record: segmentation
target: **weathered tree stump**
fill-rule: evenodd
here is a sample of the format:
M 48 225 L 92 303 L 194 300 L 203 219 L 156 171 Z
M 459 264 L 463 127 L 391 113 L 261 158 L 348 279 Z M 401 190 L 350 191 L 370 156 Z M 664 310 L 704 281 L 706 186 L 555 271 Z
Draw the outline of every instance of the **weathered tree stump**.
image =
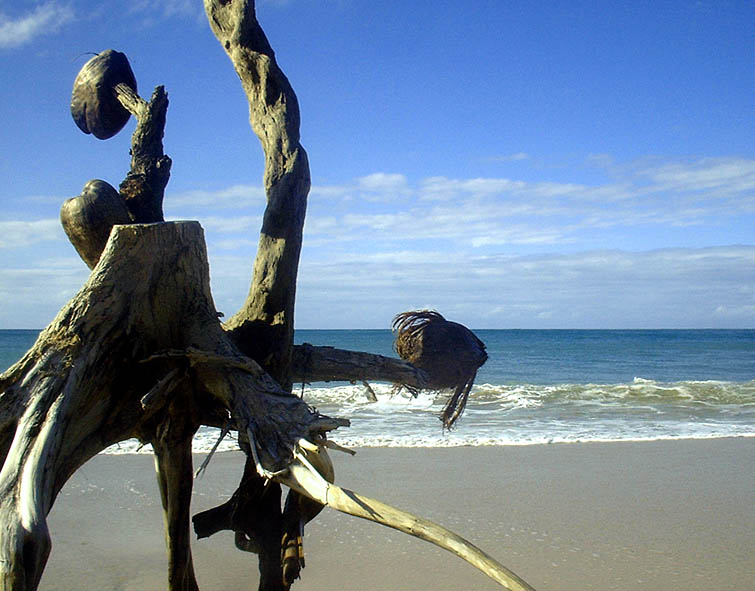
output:
M 155 446 L 171 556 L 171 589 L 195 589 L 188 541 L 189 505 L 191 486 L 191 438 L 199 424 L 233 420 L 235 428 L 250 435 L 262 468 L 273 473 L 285 468 L 300 437 L 315 440 L 324 432 L 346 422 L 322 418 L 297 397 L 282 390 L 256 363 L 241 354 L 220 326 L 209 289 L 209 275 L 201 227 L 195 222 L 116 226 L 104 254 L 81 291 L 59 314 L 21 361 L 2 376 L 2 418 L 0 436 L 5 456 L 0 479 L 0 520 L 6 533 L 0 548 L 0 572 L 3 589 L 36 589 L 49 549 L 46 519 L 55 497 L 69 476 L 93 455 L 112 444 L 134 436 Z

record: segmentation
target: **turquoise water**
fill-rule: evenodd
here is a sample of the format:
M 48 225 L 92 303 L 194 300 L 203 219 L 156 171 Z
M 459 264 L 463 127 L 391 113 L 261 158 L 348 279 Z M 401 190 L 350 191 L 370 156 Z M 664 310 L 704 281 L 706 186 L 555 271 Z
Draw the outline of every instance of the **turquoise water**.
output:
M 331 438 L 345 445 L 434 446 L 548 443 L 553 442 L 639 440 L 755 436 L 755 330 L 478 330 L 474 331 L 486 344 L 490 360 L 480 369 L 466 413 L 452 432 L 444 432 L 437 417 L 445 398 L 443 394 L 426 392 L 414 399 L 406 392 L 394 392 L 390 384 L 372 384 L 379 401 L 369 402 L 362 384 L 318 383 L 295 387 L 297 392 L 324 414 L 349 418 L 353 426 L 336 431 Z M 297 341 L 394 356 L 390 330 L 302 330 L 296 332 Z M 5 331 L 0 331 L 0 369 L 17 360 L 36 338 L 37 331 Z M 214 432 L 202 432 L 195 443 L 198 450 L 211 445 Z M 119 451 L 133 451 L 133 446 L 123 444 Z

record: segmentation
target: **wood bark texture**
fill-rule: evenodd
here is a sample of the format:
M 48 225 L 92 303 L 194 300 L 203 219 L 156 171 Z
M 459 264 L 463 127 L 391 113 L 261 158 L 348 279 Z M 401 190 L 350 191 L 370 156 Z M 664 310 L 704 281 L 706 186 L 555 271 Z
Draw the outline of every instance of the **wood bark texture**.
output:
M 248 99 L 250 123 L 261 143 L 265 157 L 264 184 L 267 200 L 249 294 L 241 309 L 229 319 L 225 326 L 243 352 L 256 360 L 288 391 L 292 386 L 291 361 L 293 343 L 296 284 L 310 177 L 307 155 L 300 143 L 298 100 L 288 80 L 277 64 L 274 53 L 256 18 L 254 2 L 250 0 L 204 0 L 205 10 L 212 30 L 231 60 Z M 261 577 L 259 590 L 276 591 L 287 589 L 291 582 L 284 579 L 280 555 L 280 538 L 273 540 L 268 537 L 253 541 L 259 548 Z M 257 510 L 252 506 L 263 501 L 255 491 L 260 487 L 254 482 L 252 460 L 248 455 L 244 478 L 235 496 L 234 529 L 248 540 L 260 535 L 248 521 L 238 517 Z M 268 529 L 283 529 L 284 514 L 270 506 L 274 514 L 266 514 Z M 298 568 L 288 569 L 290 579 L 298 577 Z M 300 502 L 292 500 L 287 506 L 294 508 L 301 506 Z M 294 515 L 288 521 L 300 521 Z
M 249 102 L 249 115 L 251 126 L 261 142 L 265 157 L 264 184 L 267 200 L 250 290 L 244 305 L 226 324 L 242 350 L 255 359 L 285 388 L 291 388 L 290 361 L 293 338 L 296 283 L 307 197 L 310 187 L 310 172 L 306 153 L 300 142 L 300 118 L 298 101 L 288 80 L 277 64 L 274 53 L 256 18 L 254 2 L 250 0 L 204 0 L 205 8 L 211 28 L 233 63 Z
M 420 390 L 426 386 L 428 379 L 426 373 L 404 360 L 363 352 L 346 350 L 325 346 L 316 346 L 305 344 L 293 346 L 292 363 L 292 377 L 295 382 L 340 381 L 360 382 L 379 381 L 388 382 L 414 390 Z
M 132 137 L 131 162 L 130 170 L 118 189 L 128 208 L 135 223 L 159 222 L 164 220 L 162 207 L 165 188 L 170 178 L 171 160 L 163 151 L 163 139 L 168 103 L 168 97 L 163 86 L 157 86 L 153 92 L 150 102 L 147 103 L 125 84 L 119 84 L 112 90 L 123 106 L 137 118 L 137 125 Z
M 0 549 L 0 589 L 29 590 L 37 588 L 50 546 L 46 518 L 56 496 L 68 477 L 92 456 L 111 444 L 133 437 L 154 444 L 165 513 L 170 564 L 170 589 L 196 589 L 188 540 L 188 506 L 192 480 L 190 439 L 200 423 L 218 423 L 230 418 L 235 428 L 250 435 L 261 469 L 274 473 L 287 467 L 299 436 L 316 440 L 327 430 L 346 423 L 320 416 L 298 398 L 282 390 L 254 361 L 242 355 L 220 326 L 209 289 L 209 274 L 201 227 L 195 222 L 115 226 L 103 255 L 83 288 L 40 336 L 33 348 L 0 378 L 0 448 L 4 462 L 0 477 L 0 521 L 3 531 Z

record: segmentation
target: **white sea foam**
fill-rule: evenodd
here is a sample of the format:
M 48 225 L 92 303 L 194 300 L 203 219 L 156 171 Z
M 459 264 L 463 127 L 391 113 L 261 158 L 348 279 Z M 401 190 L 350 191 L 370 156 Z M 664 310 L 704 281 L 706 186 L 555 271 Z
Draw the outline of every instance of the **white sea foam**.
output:
M 438 418 L 447 394 L 424 392 L 414 398 L 406 390 L 397 392 L 389 385 L 372 384 L 378 400 L 371 402 L 363 385 L 308 385 L 302 394 L 306 402 L 323 414 L 350 419 L 352 426 L 334 431 L 330 438 L 344 446 L 434 447 L 500 445 L 523 445 L 566 442 L 647 440 L 755 436 L 755 382 L 692 381 L 664 383 L 638 378 L 628 383 L 614 384 L 497 385 L 484 383 L 475 387 L 464 415 L 454 430 L 444 431 Z M 203 427 L 194 438 L 194 451 L 208 452 L 216 442 L 220 431 Z M 105 453 L 137 453 L 137 442 L 124 442 L 108 449 Z M 228 435 L 219 448 L 223 450 L 238 449 L 235 439 Z M 151 452 L 148 446 L 142 452 Z

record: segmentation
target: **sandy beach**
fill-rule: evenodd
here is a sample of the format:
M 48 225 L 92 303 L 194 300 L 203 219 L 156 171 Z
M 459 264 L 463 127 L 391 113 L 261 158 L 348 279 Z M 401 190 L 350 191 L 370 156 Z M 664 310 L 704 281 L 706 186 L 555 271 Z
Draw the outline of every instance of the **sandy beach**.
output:
M 500 447 L 433 448 L 363 448 L 353 457 L 334 452 L 338 484 L 444 524 L 486 551 L 541 591 L 614 590 L 745 591 L 755 577 L 755 438 L 627 443 L 587 443 Z M 64 487 L 48 519 L 54 546 L 40 588 L 45 590 L 101 589 L 108 590 L 164 589 L 166 564 L 159 497 L 150 455 L 98 456 L 79 470 Z M 363 591 L 497 589 L 501 587 L 453 555 L 409 536 L 326 509 L 307 529 L 305 543 L 307 565 L 294 590 L 359 589 Z M 194 559 L 201 590 L 257 589 L 257 557 L 235 550 L 230 531 L 193 543 Z M 195 482 L 193 513 L 226 501 L 238 484 L 243 458 L 239 453 L 222 453 L 215 456 L 205 475 Z

